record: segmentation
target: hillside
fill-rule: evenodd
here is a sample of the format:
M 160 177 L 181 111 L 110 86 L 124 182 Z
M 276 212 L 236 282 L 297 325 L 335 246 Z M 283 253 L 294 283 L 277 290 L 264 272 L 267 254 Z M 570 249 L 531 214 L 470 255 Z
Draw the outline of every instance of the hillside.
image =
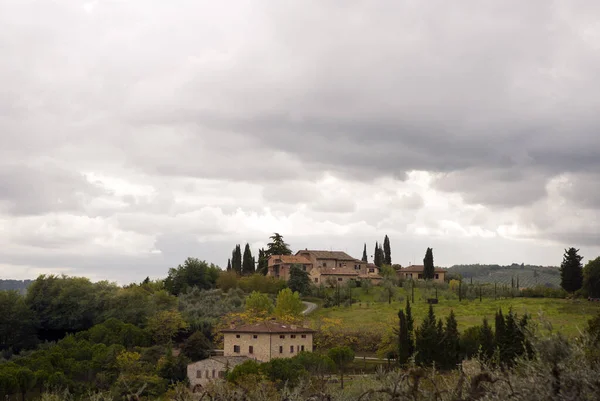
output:
M 19 291 L 19 292 L 24 294 L 29 286 L 34 280 L 19 280 L 5 279 L 7 280 L 0 279 L 0 291 L 13 290 Z
M 459 273 L 465 279 L 469 280 L 472 278 L 474 283 L 494 283 L 511 285 L 511 281 L 514 277 L 515 282 L 519 278 L 519 284 L 521 288 L 532 287 L 538 285 L 556 287 L 560 287 L 560 273 L 558 267 L 515 264 L 503 266 L 499 265 L 485 265 L 475 264 L 473 265 L 454 265 L 447 270 L 451 273 Z

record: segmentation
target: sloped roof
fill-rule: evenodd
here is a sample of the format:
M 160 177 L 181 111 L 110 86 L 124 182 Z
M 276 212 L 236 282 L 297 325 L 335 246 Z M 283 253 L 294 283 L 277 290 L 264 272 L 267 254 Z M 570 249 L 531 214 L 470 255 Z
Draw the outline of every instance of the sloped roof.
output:
M 404 268 L 398 269 L 397 272 L 420 273 L 422 273 L 424 269 L 424 265 L 413 265 Z M 446 269 L 440 268 L 434 268 L 435 273 L 442 273 L 446 272 Z
M 318 259 L 332 259 L 344 261 L 358 261 L 356 258 L 352 257 L 346 253 L 342 251 L 335 251 L 313 250 L 302 250 L 297 252 L 296 256 L 297 255 L 302 252 L 306 253 L 306 252 L 310 253 Z
M 359 278 L 364 279 L 373 279 L 377 280 L 379 279 L 383 279 L 383 277 L 378 274 L 373 274 L 374 273 L 370 274 L 361 274 L 360 273 Z
M 271 321 L 258 322 L 260 323 L 244 325 L 239 327 L 226 329 L 222 329 L 221 332 L 226 333 L 273 333 L 277 334 L 282 333 L 312 333 L 316 331 L 309 328 L 303 327 Z
M 311 261 L 306 258 L 302 256 L 292 255 L 273 255 L 269 257 L 275 259 L 281 259 L 282 263 L 287 264 L 311 264 Z
M 228 365 L 232 367 L 236 366 L 250 359 L 249 357 L 245 356 L 213 356 L 206 359 L 190 363 L 188 366 L 192 365 L 201 364 L 211 360 L 216 361 L 224 365 Z

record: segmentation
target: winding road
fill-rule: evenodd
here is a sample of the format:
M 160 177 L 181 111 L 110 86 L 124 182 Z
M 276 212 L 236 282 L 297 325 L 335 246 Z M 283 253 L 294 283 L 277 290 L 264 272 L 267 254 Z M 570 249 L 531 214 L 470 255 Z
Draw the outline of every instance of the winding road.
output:
M 318 308 L 317 304 L 310 302 L 303 301 L 303 303 L 306 307 L 306 308 L 303 312 L 302 311 L 303 315 L 307 315 L 311 313 Z

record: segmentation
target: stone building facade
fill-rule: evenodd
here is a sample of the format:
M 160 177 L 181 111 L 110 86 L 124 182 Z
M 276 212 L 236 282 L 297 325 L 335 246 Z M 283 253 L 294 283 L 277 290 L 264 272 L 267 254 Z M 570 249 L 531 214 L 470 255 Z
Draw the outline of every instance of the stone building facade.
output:
M 408 279 L 419 280 L 423 279 L 423 275 L 424 265 L 413 265 L 403 268 L 397 269 L 396 272 L 399 278 L 404 279 Z M 439 268 L 435 268 L 433 281 L 443 283 L 445 280 L 446 269 Z
M 187 375 L 190 383 L 190 387 L 195 391 L 207 385 L 210 381 L 218 379 L 224 379 L 227 371 L 229 371 L 238 365 L 249 359 L 249 358 L 242 356 L 229 357 L 221 356 L 215 356 L 207 359 L 188 364 L 187 369 Z
M 272 321 L 258 323 L 222 330 L 224 337 L 224 357 L 242 356 L 262 362 L 267 362 L 275 358 L 283 358 L 292 357 L 303 351 L 313 352 L 313 335 L 315 331 L 309 328 L 292 325 L 284 324 Z
M 268 266 L 267 275 L 288 281 L 289 277 L 289 273 L 292 265 L 298 265 L 305 271 L 310 272 L 313 268 L 312 262 L 306 258 L 301 256 L 287 255 L 271 255 L 268 260 Z

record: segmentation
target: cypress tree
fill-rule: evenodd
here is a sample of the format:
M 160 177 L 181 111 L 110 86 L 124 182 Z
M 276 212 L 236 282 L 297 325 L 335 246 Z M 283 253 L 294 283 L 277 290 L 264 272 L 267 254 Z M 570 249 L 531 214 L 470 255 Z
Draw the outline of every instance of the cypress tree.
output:
M 234 249 L 232 253 L 231 263 L 232 265 L 232 271 L 233 271 L 239 275 L 242 275 L 242 259 L 241 248 L 239 244 L 237 244 Z
M 460 334 L 458 330 L 457 323 L 453 310 L 452 309 L 448 317 L 447 316 L 444 332 L 443 343 L 445 356 L 444 361 L 444 366 L 448 369 L 454 368 L 459 363 L 460 349 Z
M 501 308 L 496 312 L 495 319 L 495 325 L 494 348 L 499 349 L 501 353 L 505 346 L 506 332 L 506 326 L 504 317 Z
M 384 264 L 391 266 L 392 262 L 391 257 L 391 250 L 390 243 L 389 239 L 387 235 L 385 235 L 383 246 L 384 256 Z
M 409 357 L 413 355 L 415 351 L 414 334 L 414 320 L 412 316 L 412 312 L 409 300 L 407 297 L 406 308 L 406 321 L 408 337 L 408 343 L 407 341 Z
M 362 261 L 366 263 L 368 262 L 368 258 L 367 253 L 366 243 L 365 242 L 364 246 L 362 258 Z
M 379 267 L 381 267 L 382 263 L 382 261 L 380 258 L 381 254 L 380 256 L 379 250 L 380 248 L 378 243 L 377 241 L 375 245 L 374 256 L 374 264 Z
M 579 250 L 572 247 L 565 251 L 560 269 L 561 279 L 561 287 L 567 291 L 572 293 L 580 289 L 583 283 L 583 267 L 581 261 L 584 258 L 578 254 Z
M 427 248 L 426 254 L 424 259 L 423 262 L 424 263 L 423 278 L 427 280 L 432 279 L 435 277 L 433 254 L 432 248 Z
M 259 251 L 257 268 L 257 273 L 259 273 L 265 276 L 268 272 L 268 257 L 265 251 L 262 247 Z
M 243 255 L 242 267 L 241 267 L 243 276 L 244 275 L 252 275 L 255 271 L 254 259 L 251 252 L 250 247 L 248 243 L 246 243 Z
M 227 265 L 227 271 L 231 271 L 232 266 L 231 264 L 231 260 L 229 257 Z
M 438 327 L 436 323 L 436 320 L 432 305 L 430 305 L 428 314 L 419 328 L 415 331 L 416 359 L 417 363 L 424 366 L 430 366 L 435 361 L 437 356 L 439 353 L 439 344 Z
M 401 308 L 398 314 L 399 321 L 398 342 L 398 361 L 401 366 L 406 364 L 410 358 L 409 345 L 409 337 L 406 316 Z
M 494 352 L 494 334 L 488 322 L 487 318 L 484 317 L 483 322 L 480 333 L 480 342 L 482 350 L 483 355 L 487 358 L 491 358 Z

